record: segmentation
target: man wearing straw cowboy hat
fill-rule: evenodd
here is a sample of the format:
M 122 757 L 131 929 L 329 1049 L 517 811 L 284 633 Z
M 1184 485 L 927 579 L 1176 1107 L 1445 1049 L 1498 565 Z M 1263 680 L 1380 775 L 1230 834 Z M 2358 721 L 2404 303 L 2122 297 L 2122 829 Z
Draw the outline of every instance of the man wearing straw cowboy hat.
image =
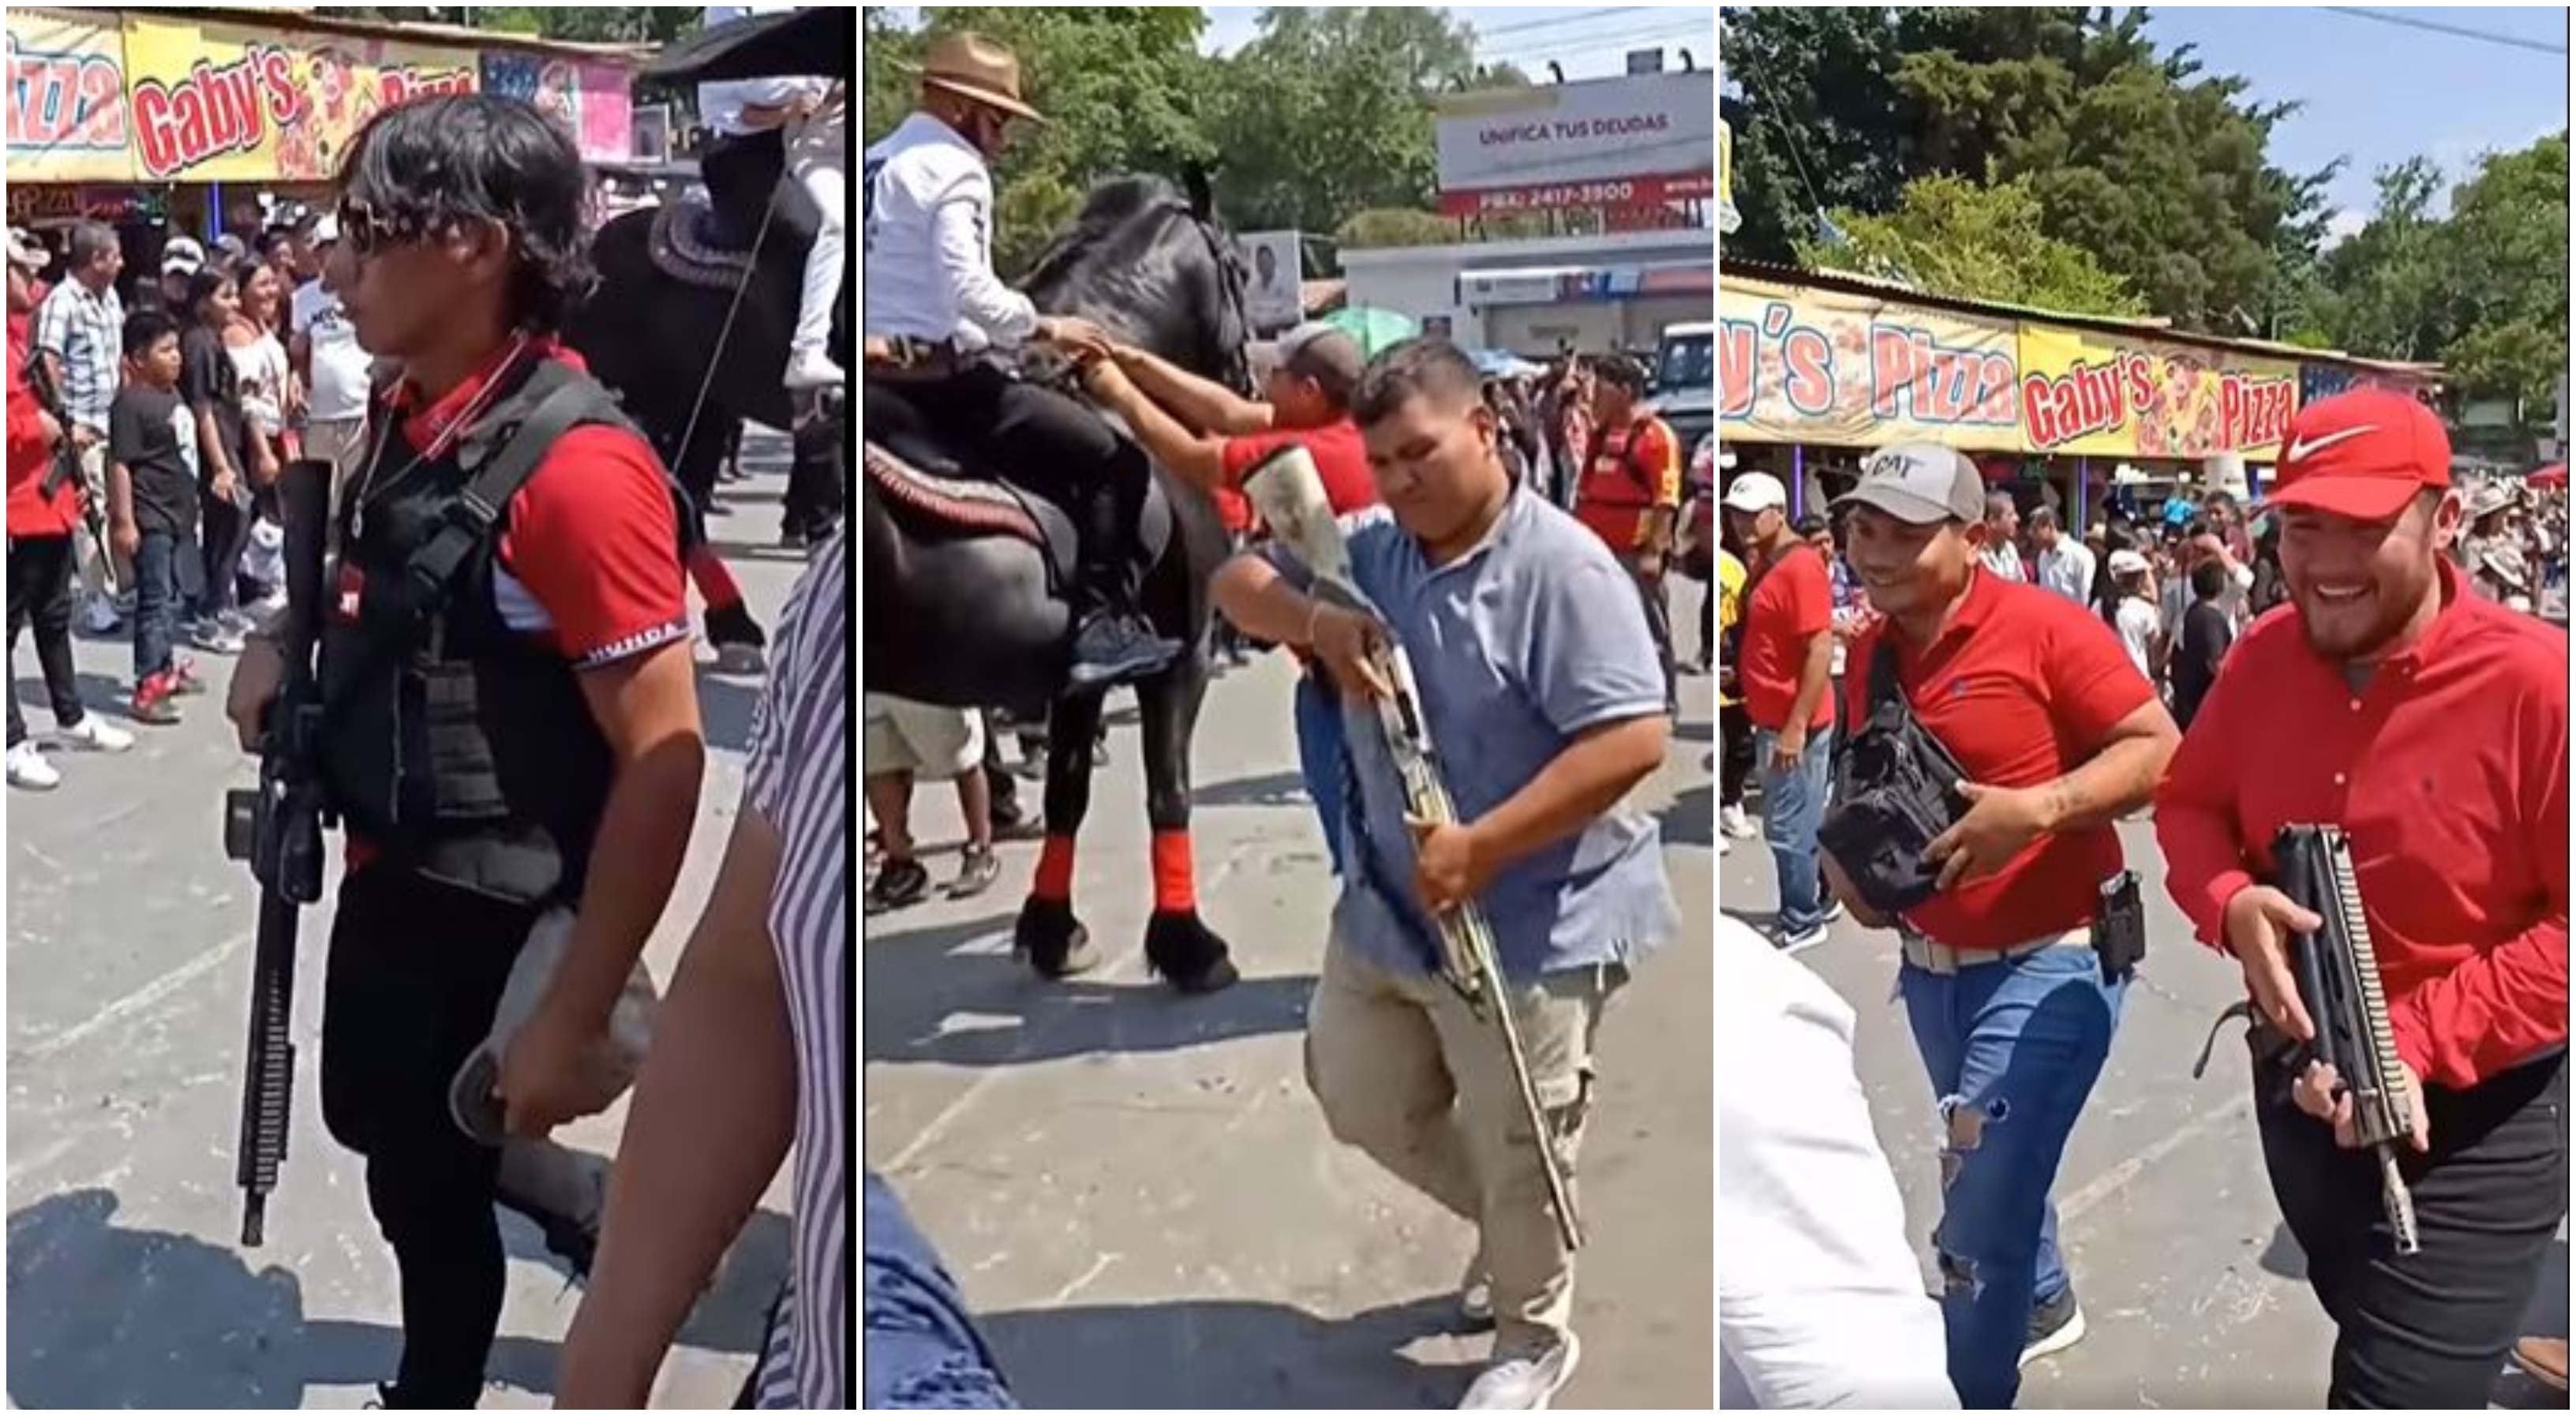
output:
M 919 67 L 919 106 L 893 133 L 866 151 L 863 168 L 866 369 L 863 417 L 872 433 L 927 421 L 988 461 L 1026 475 L 1057 476 L 1081 530 L 1069 687 L 1083 691 L 1148 676 L 1169 664 L 1184 646 L 1156 635 L 1136 611 L 1131 522 L 1151 471 L 1143 451 L 1073 398 L 1015 377 L 990 352 L 1034 340 L 1105 353 L 1108 335 L 1085 320 L 1044 315 L 992 271 L 990 250 L 994 189 L 988 163 L 1005 151 L 1011 120 L 1042 121 L 1021 96 L 1019 62 L 1006 47 L 975 33 L 955 32 L 933 39 Z

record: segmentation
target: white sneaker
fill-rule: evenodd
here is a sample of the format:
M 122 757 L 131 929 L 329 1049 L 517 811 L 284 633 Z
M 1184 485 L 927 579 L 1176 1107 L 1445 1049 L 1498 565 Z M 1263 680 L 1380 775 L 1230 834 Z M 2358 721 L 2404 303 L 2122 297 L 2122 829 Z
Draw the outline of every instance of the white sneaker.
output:
M 124 752 L 135 745 L 132 735 L 114 726 L 95 713 L 88 713 L 71 727 L 60 730 L 59 737 L 67 743 L 88 750 L 112 753 Z
M 84 612 L 84 629 L 93 636 L 103 636 L 115 633 L 121 625 L 121 619 L 112 601 L 103 597 L 91 599 Z
M 802 391 L 845 386 L 848 380 L 845 370 L 820 348 L 808 348 L 795 353 L 787 370 L 784 382 L 789 391 Z
M 31 740 L 8 749 L 6 756 L 6 778 L 10 786 L 32 791 L 50 791 L 60 786 L 61 778 L 59 772 L 43 758 Z
M 1752 839 L 1758 831 L 1750 822 L 1742 807 L 1738 805 L 1724 807 L 1721 812 L 1721 829 L 1725 835 L 1738 839 Z
M 1578 1366 L 1579 1344 L 1570 1330 L 1559 1340 L 1538 1351 L 1501 1354 L 1475 1381 L 1456 1409 L 1546 1410 L 1553 1396 L 1568 1382 Z

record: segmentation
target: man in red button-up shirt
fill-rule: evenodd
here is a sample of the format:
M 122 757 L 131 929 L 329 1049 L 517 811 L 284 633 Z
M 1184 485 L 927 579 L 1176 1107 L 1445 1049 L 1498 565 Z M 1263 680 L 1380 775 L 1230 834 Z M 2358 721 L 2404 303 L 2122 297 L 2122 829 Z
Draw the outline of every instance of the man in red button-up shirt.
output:
M 2193 724 L 2157 802 L 2171 892 L 2204 940 L 2238 959 L 2256 1007 L 2256 1112 L 2276 1198 L 2308 1258 L 2310 1283 L 2338 1325 L 2330 1405 L 2481 1407 L 2566 1210 L 2565 1049 L 2568 1027 L 2568 652 L 2565 634 L 2470 596 L 2445 555 L 2462 523 L 2446 434 L 2431 412 L 2401 393 L 2368 389 L 2315 403 L 2295 418 L 2271 508 L 2282 524 L 2281 559 L 2293 600 L 2248 629 Z M 2285 1039 L 2314 1036 L 2285 962 L 2289 934 L 2319 923 L 2267 883 L 2274 832 L 2290 823 L 2338 825 L 2347 833 L 2402 1064 L 2419 1099 L 2416 1143 L 2401 1163 L 2416 1197 L 2422 1252 L 2394 1257 L 2371 1160 L 2346 1148 L 2349 1108 L 2322 1067 L 2292 1076 Z

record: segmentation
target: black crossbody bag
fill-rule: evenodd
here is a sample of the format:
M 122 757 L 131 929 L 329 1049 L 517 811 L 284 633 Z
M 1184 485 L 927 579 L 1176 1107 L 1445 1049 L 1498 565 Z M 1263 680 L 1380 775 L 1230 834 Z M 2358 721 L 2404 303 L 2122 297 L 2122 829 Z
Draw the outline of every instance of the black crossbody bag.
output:
M 1917 719 L 1898 681 L 1895 645 L 1882 635 L 1869 668 L 1868 716 L 1847 742 L 1834 806 L 1819 827 L 1818 840 L 1871 910 L 1890 917 L 1925 903 L 1938 893 L 1939 868 L 1925 858 L 1927 846 L 1964 816 L 1969 805 L 1957 788 L 1968 777 L 1951 752 Z

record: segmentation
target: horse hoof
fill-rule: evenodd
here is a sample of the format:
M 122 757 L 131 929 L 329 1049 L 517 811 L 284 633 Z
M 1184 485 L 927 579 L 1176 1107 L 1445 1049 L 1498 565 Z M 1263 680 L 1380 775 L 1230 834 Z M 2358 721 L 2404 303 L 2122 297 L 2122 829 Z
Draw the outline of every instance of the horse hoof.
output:
M 1220 991 L 1239 981 L 1239 973 L 1230 960 L 1227 943 L 1207 927 L 1194 912 L 1157 912 L 1149 922 L 1144 949 L 1152 970 L 1182 994 L 1201 995 Z
M 1041 977 L 1054 981 L 1092 970 L 1101 962 L 1087 930 L 1074 915 L 1069 902 L 1031 897 L 1025 901 L 1014 930 L 1014 952 L 1025 958 Z

